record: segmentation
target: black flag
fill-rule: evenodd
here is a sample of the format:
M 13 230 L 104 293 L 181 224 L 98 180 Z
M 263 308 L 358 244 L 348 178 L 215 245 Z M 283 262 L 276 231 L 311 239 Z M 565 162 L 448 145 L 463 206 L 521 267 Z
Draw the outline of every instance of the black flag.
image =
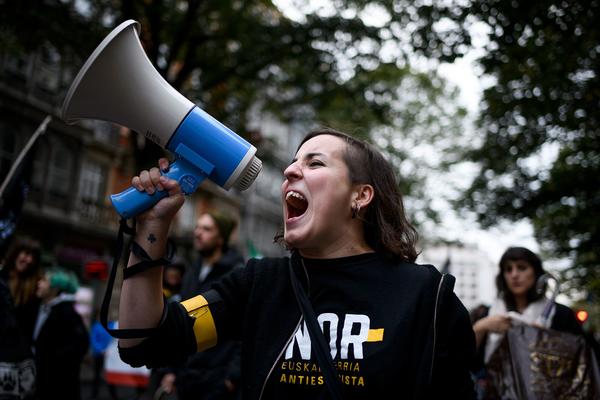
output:
M 6 176 L 3 177 L 3 181 L 0 187 L 0 258 L 3 257 L 10 243 L 12 237 L 16 229 L 19 218 L 30 187 L 30 180 L 33 163 L 33 152 L 30 151 L 32 146 L 40 135 L 44 133 L 47 125 L 50 121 L 51 117 L 47 116 L 34 133 L 20 153 L 11 167 Z

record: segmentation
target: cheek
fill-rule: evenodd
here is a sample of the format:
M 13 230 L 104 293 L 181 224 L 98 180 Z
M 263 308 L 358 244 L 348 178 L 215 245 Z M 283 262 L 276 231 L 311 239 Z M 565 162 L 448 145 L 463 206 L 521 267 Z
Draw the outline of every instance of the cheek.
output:
M 319 201 L 318 208 L 322 208 L 337 215 L 345 213 L 349 210 L 350 204 L 349 200 L 350 198 L 350 191 L 345 186 L 334 180 L 330 180 L 319 186 Z
M 535 285 L 535 284 L 537 280 L 534 273 L 531 273 L 528 278 L 528 281 L 531 286 Z

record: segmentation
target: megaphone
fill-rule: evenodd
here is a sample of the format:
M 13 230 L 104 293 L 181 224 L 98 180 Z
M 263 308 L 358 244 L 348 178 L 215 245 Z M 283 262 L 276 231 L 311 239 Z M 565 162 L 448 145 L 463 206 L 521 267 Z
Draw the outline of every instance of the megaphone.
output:
M 146 55 L 139 39 L 140 24 L 133 20 L 127 20 L 111 31 L 90 56 L 78 73 L 67 94 L 62 109 L 62 119 L 70 125 L 82 119 L 94 119 L 108 121 L 130 128 L 175 154 L 175 160 L 164 175 L 177 180 L 185 194 L 193 193 L 206 177 L 225 189 L 236 188 L 243 191 L 249 187 L 261 171 L 262 164 L 259 158 L 255 156 L 256 148 L 179 93 L 160 76 Z M 131 218 L 146 210 L 169 194 L 165 191 L 157 191 L 151 195 L 131 187 L 122 192 L 111 196 L 112 205 L 123 218 Z

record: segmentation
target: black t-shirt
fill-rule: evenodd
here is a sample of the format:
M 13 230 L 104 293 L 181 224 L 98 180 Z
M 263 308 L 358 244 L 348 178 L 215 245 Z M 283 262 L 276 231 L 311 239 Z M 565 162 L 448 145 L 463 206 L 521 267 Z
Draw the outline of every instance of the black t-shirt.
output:
M 416 340 L 412 324 L 419 315 L 419 304 L 407 299 L 411 296 L 407 292 L 406 301 L 402 301 L 404 292 L 411 290 L 411 282 L 391 282 L 387 273 L 392 266 L 376 253 L 328 260 L 305 260 L 309 281 L 309 296 L 326 341 L 330 346 L 332 358 L 347 399 L 387 398 L 395 382 L 411 375 L 411 368 L 415 369 L 413 348 L 416 343 L 422 343 L 423 338 Z M 324 380 L 314 353 L 311 349 L 311 341 L 304 320 L 276 363 L 268 381 L 264 399 L 324 399 L 329 397 Z
M 466 310 L 451 291 L 452 284 L 442 284 L 441 276 L 435 267 L 389 261 L 379 254 L 371 253 L 356 256 L 324 260 L 304 260 L 309 280 L 308 294 L 314 311 L 322 327 L 341 381 L 344 399 L 399 398 L 474 398 L 473 385 L 467 369 L 474 352 L 474 337 Z M 251 260 L 247 266 L 226 276 L 204 295 L 208 302 L 219 340 L 234 338 L 242 340 L 242 377 L 244 397 L 251 399 L 326 399 L 329 395 L 310 343 L 309 334 L 301 319 L 301 314 L 291 288 L 287 258 L 275 259 Z M 156 333 L 136 347 L 120 349 L 123 360 L 135 366 L 144 365 L 151 367 L 178 363 L 195 349 L 194 320 L 187 315 L 183 306 L 170 306 L 168 316 Z M 439 297 L 439 312 L 434 315 L 435 305 Z M 434 318 L 436 327 L 437 337 L 433 333 Z

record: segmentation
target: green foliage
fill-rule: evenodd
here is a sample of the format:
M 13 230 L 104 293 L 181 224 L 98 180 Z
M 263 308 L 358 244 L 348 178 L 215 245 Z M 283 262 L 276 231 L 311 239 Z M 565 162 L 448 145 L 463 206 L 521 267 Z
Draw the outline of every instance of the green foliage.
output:
M 600 293 L 600 277 L 597 271 L 600 261 L 600 225 L 597 220 L 600 215 L 600 130 L 598 115 L 600 100 L 600 3 L 596 1 L 540 1 L 536 2 L 500 1 L 479 1 L 471 3 L 469 12 L 479 21 L 485 22 L 489 27 L 489 42 L 480 61 L 483 74 L 494 77 L 494 84 L 484 91 L 484 105 L 480 120 L 481 144 L 467 156 L 479 164 L 481 171 L 463 200 L 476 212 L 484 225 L 492 225 L 501 217 L 517 220 L 528 217 L 533 223 L 536 237 L 551 255 L 572 259 L 572 268 L 565 273 L 572 288 L 586 288 L 598 297 Z
M 460 119 L 464 112 L 453 105 L 455 97 L 434 73 L 415 73 L 410 66 L 415 57 L 434 57 L 443 61 L 451 61 L 465 52 L 469 37 L 465 35 L 464 16 L 456 6 L 434 5 L 427 1 L 388 1 L 334 0 L 329 10 L 312 9 L 304 2 L 299 2 L 297 18 L 288 18 L 271 0 L 160 0 L 144 1 L 122 0 L 47 0 L 42 2 L 24 1 L 0 2 L 0 45 L 2 50 L 31 51 L 43 46 L 53 46 L 64 61 L 78 67 L 107 33 L 120 22 L 130 18 L 141 22 L 141 40 L 152 63 L 173 86 L 216 118 L 251 141 L 255 138 L 247 128 L 250 114 L 257 106 L 286 122 L 321 123 L 367 137 L 371 136 L 386 148 L 404 177 L 402 187 L 420 198 L 427 198 L 420 182 L 428 169 L 437 166 L 414 160 L 409 146 L 459 134 Z M 146 168 L 154 164 L 162 149 L 150 142 L 134 141 L 138 166 Z M 267 143 L 255 143 L 259 149 L 272 147 Z M 433 216 L 424 200 L 424 214 Z M 70 80 L 64 79 L 65 91 Z M 269 154 L 260 155 L 268 161 Z
M 480 172 L 461 202 L 476 213 L 486 227 L 505 217 L 514 220 L 529 218 L 534 224 L 536 235 L 548 253 L 573 260 L 573 267 L 566 272 L 572 285 L 600 295 L 600 278 L 597 271 L 600 260 L 600 184 L 600 128 L 598 124 L 600 89 L 599 1 L 536 1 L 492 0 L 453 2 L 422 0 L 331 0 L 331 8 L 309 8 L 306 2 L 298 2 L 298 18 L 290 19 L 270 0 L 98 0 L 94 1 L 56 0 L 0 1 L 0 54 L 15 54 L 52 46 L 61 56 L 61 62 L 80 65 L 106 33 L 118 23 L 130 17 L 142 22 L 141 38 L 149 58 L 172 85 L 238 133 L 244 135 L 252 108 L 258 106 L 285 121 L 316 121 L 367 136 L 386 149 L 402 173 L 405 189 L 428 198 L 419 184 L 419 171 L 441 167 L 452 161 L 460 131 L 461 110 L 452 106 L 454 97 L 433 73 L 414 74 L 413 59 L 451 61 L 464 54 L 472 43 L 468 29 L 475 22 L 489 27 L 488 41 L 480 63 L 482 74 L 493 78 L 493 84 L 485 90 L 476 147 L 465 156 L 480 165 Z M 441 160 L 413 160 L 412 147 L 428 141 L 440 146 Z M 153 163 L 161 149 L 147 147 L 135 156 L 143 166 Z
M 308 103 L 314 109 L 326 104 L 332 90 L 346 89 L 347 94 L 355 95 L 363 87 L 347 85 L 348 79 L 357 74 L 377 69 L 383 63 L 381 51 L 383 45 L 395 44 L 394 60 L 386 63 L 402 66 L 407 64 L 408 54 L 434 54 L 451 61 L 460 52 L 455 43 L 446 37 L 452 36 L 453 30 L 436 31 L 433 23 L 452 14 L 451 9 L 434 10 L 430 7 L 411 2 L 363 1 L 334 1 L 336 13 L 325 16 L 310 10 L 299 22 L 289 19 L 270 1 L 262 0 L 242 1 L 237 0 L 205 1 L 194 0 L 132 1 L 50 1 L 34 4 L 27 1 L 3 2 L 0 6 L 3 30 L 2 44 L 15 43 L 30 50 L 44 42 L 50 42 L 64 54 L 70 49 L 84 58 L 105 34 L 118 23 L 129 18 L 140 20 L 142 27 L 141 38 L 149 58 L 173 86 L 205 106 L 211 114 L 235 128 L 244 128 L 245 114 L 251 105 L 261 100 L 271 109 L 290 114 Z M 356 17 L 368 7 L 376 7 L 386 22 L 378 26 L 367 25 L 362 19 Z
M 89 54 L 89 49 L 98 43 L 98 38 L 107 33 L 106 28 L 88 13 L 82 14 L 75 12 L 75 1 L 48 1 L 40 2 L 29 0 L 18 1 L 14 0 L 0 1 L 0 53 L 18 54 L 35 51 L 46 46 L 51 45 L 60 52 L 76 51 L 82 58 Z M 98 11 L 94 11 L 93 16 L 98 15 Z

